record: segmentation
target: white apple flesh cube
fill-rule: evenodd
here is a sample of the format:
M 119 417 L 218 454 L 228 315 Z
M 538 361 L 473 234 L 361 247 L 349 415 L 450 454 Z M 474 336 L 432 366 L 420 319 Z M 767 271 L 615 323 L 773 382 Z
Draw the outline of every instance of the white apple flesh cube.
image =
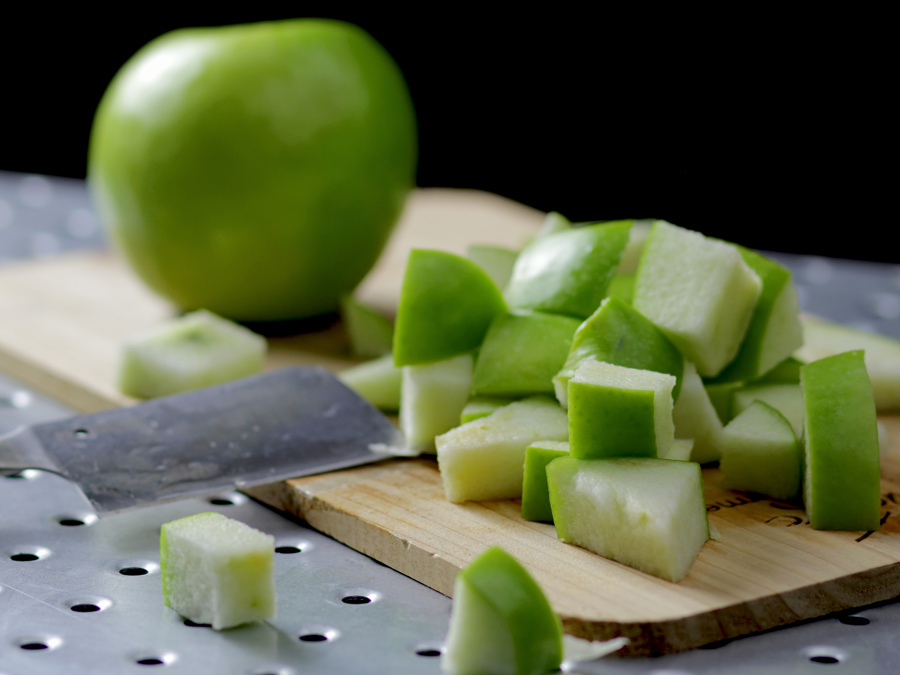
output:
M 273 572 L 274 538 L 241 522 L 211 512 L 186 517 L 162 525 L 160 547 L 162 584 L 165 604 L 181 615 L 197 623 L 211 624 L 217 631 L 249 622 L 276 618 L 276 603 Z
M 796 495 L 800 487 L 801 459 L 797 439 L 790 425 L 783 415 L 766 403 L 755 401 L 724 428 L 722 436 L 723 443 L 720 464 L 725 486 L 731 489 L 757 492 L 779 499 L 788 499 Z
M 267 346 L 264 338 L 241 326 L 204 310 L 200 310 L 157 326 L 125 342 L 120 356 L 118 386 L 122 393 L 137 398 L 151 398 L 173 394 L 223 383 L 260 372 L 263 367 Z
M 457 426 L 463 409 L 468 401 L 471 387 L 474 362 L 471 353 L 423 365 L 403 366 L 399 421 L 407 446 L 411 450 L 421 452 L 433 451 L 435 437 Z
M 699 373 L 705 377 L 715 376 L 735 358 L 742 343 L 761 290 L 761 281 L 755 272 L 746 264 L 735 246 L 661 221 L 656 221 L 642 253 L 635 283 L 633 306 L 658 326 L 682 352 L 688 360 L 696 364 Z
M 560 539 L 639 570 L 672 581 L 683 579 L 709 536 L 700 465 L 693 462 L 646 458 L 623 458 L 588 460 L 564 457 L 552 461 L 547 468 L 548 481 L 553 518 Z
M 686 362 L 680 395 L 673 408 L 674 431 L 676 439 L 693 439 L 692 460 L 702 464 L 718 460 L 721 453 L 721 437 L 723 425 L 693 364 Z
M 568 441 L 568 425 L 566 413 L 557 402 L 547 397 L 539 396 L 508 404 L 489 415 L 464 424 L 436 438 L 437 458 L 446 498 L 451 502 L 457 503 L 469 500 L 488 500 L 522 497 L 525 455 L 527 447 L 537 441 Z
M 631 456 L 657 457 L 665 455 L 674 439 L 673 408 L 672 394 L 676 381 L 674 376 L 657 372 L 624 367 L 586 358 L 578 367 L 568 384 L 568 407 L 570 446 L 573 457 L 588 458 Z

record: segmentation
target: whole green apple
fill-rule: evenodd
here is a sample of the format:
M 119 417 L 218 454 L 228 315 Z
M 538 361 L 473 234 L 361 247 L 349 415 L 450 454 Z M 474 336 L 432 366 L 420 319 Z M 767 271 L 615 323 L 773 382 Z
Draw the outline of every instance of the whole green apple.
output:
M 140 277 L 152 288 L 182 309 L 204 308 L 234 320 L 259 321 L 302 318 L 336 310 L 341 296 L 354 288 L 373 265 L 386 242 L 414 180 L 417 157 L 415 112 L 402 74 L 385 49 L 357 26 L 330 20 L 302 19 L 213 28 L 181 29 L 162 36 L 141 49 L 114 78 L 97 109 L 90 140 L 88 178 L 97 208 L 111 235 Z

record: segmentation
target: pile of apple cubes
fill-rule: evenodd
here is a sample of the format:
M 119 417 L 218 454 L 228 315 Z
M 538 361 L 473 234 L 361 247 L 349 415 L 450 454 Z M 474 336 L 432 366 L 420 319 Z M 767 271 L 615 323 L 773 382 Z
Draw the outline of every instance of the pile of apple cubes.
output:
M 879 455 L 875 405 L 861 350 L 848 352 L 804 364 L 791 357 L 803 341 L 797 298 L 788 269 L 750 250 L 660 221 L 633 227 L 633 221 L 616 221 L 575 227 L 558 214 L 550 214 L 541 233 L 519 253 L 488 247 L 472 247 L 467 257 L 431 250 L 412 250 L 406 270 L 396 320 L 392 357 L 347 374 L 346 381 L 386 409 L 396 405 L 395 378 L 400 379 L 400 424 L 415 451 L 436 451 L 446 496 L 451 502 L 520 498 L 525 519 L 554 522 L 561 539 L 672 582 L 683 578 L 709 535 L 700 465 L 718 460 L 727 486 L 789 500 L 800 492 L 813 529 L 877 530 L 880 516 Z

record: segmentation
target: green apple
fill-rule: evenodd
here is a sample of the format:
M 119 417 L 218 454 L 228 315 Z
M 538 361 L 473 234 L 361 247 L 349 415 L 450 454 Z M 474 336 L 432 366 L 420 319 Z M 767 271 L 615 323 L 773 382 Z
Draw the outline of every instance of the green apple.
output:
M 562 315 L 539 312 L 518 312 L 499 314 L 492 322 L 479 351 L 473 377 L 472 390 L 475 395 L 496 396 L 515 398 L 544 393 L 553 395 L 554 389 L 553 379 L 567 358 L 574 334 L 581 322 L 577 319 Z
M 458 425 L 462 411 L 468 400 L 472 382 L 473 358 L 471 354 L 465 354 L 444 360 L 420 365 L 403 366 L 399 418 L 399 423 L 409 449 L 418 452 L 433 452 L 435 437 L 448 431 Z
M 628 241 L 617 270 L 617 276 L 633 275 L 637 270 L 642 252 L 654 221 L 653 219 L 636 219 L 633 222 Z
M 494 282 L 498 289 L 504 289 L 509 282 L 518 252 L 504 247 L 472 244 L 467 248 L 466 257 L 474 262 L 482 268 Z
M 379 257 L 414 182 L 417 157 L 415 112 L 401 72 L 386 51 L 362 29 L 349 24 L 319 18 L 173 31 L 144 46 L 115 76 L 98 108 L 90 135 L 88 179 L 101 220 L 139 276 L 153 289 L 185 310 L 204 308 L 231 319 L 249 321 L 295 319 L 338 310 L 340 296 L 351 292 Z
M 761 255 L 742 247 L 736 247 L 745 261 L 759 277 L 762 283 L 762 289 L 743 342 L 736 357 L 716 378 L 722 381 L 753 381 L 759 379 L 781 363 L 803 344 L 803 332 L 800 320 L 797 294 L 788 269 Z
M 392 353 L 345 369 L 336 375 L 343 383 L 355 391 L 374 406 L 385 412 L 397 412 L 400 408 L 403 369 L 394 365 Z
M 803 347 L 797 351 L 796 356 L 804 361 L 812 361 L 849 350 L 861 349 L 865 351 L 865 361 L 871 382 L 877 410 L 881 412 L 900 411 L 900 341 L 890 337 L 834 323 L 823 319 L 803 316 L 802 320 L 805 338 Z
M 566 412 L 550 397 L 538 396 L 511 403 L 486 416 L 459 426 L 435 438 L 437 458 L 446 498 L 451 502 L 457 503 L 469 500 L 488 500 L 518 498 L 522 496 L 525 457 L 527 446 L 540 440 L 568 441 L 568 425 Z
M 276 602 L 273 572 L 274 537 L 218 513 L 208 512 L 182 518 L 162 525 L 160 543 L 160 565 L 164 601 L 166 605 L 186 618 L 198 623 L 211 624 L 216 631 L 250 622 L 275 618 Z
M 755 381 L 758 383 L 799 383 L 800 379 L 800 367 L 805 363 L 793 356 L 786 359 Z
M 341 297 L 341 317 L 346 329 L 351 351 L 354 356 L 366 359 L 374 359 L 391 353 L 393 341 L 393 324 L 390 319 L 373 308 L 361 302 L 351 294 Z
M 631 368 L 667 373 L 676 377 L 676 385 L 673 391 L 673 397 L 679 397 L 684 363 L 684 359 L 679 351 L 657 327 L 627 303 L 618 298 L 605 298 L 594 314 L 578 327 L 572 340 L 572 346 L 563 366 L 553 379 L 556 394 L 562 405 L 567 408 L 567 390 L 568 382 L 581 362 L 589 358 Z
M 801 369 L 801 384 L 805 406 L 803 497 L 806 511 L 813 529 L 866 531 L 879 529 L 881 508 L 879 444 L 874 400 L 862 350 L 856 350 L 824 358 L 804 365 Z
M 633 306 L 659 327 L 681 351 L 688 360 L 696 364 L 699 373 L 706 378 L 716 376 L 736 357 L 748 327 L 762 287 L 759 277 L 745 262 L 735 246 L 662 221 L 656 221 L 644 247 L 636 277 Z
M 628 368 L 586 358 L 568 382 L 568 401 L 569 439 L 572 456 L 580 459 L 633 456 L 656 457 L 665 455 L 674 438 L 672 393 L 676 380 L 674 376 L 652 371 Z
M 776 409 L 761 401 L 755 401 L 723 429 L 720 466 L 725 486 L 731 489 L 758 492 L 779 499 L 789 499 L 796 495 L 800 487 L 801 461 L 798 441 L 790 424 Z
M 505 290 L 505 296 L 510 307 L 516 309 L 527 309 L 562 314 L 584 319 L 592 314 L 606 295 L 607 287 L 615 272 L 627 243 L 632 221 L 626 220 L 574 228 L 536 238 L 519 254 L 510 281 Z
M 156 326 L 128 340 L 122 345 L 118 371 L 118 387 L 123 394 L 138 398 L 154 398 L 219 384 L 260 372 L 263 368 L 267 347 L 266 340 L 248 329 L 204 310 L 199 310 Z
M 694 445 L 694 439 L 690 438 L 687 439 L 675 438 L 667 451 L 662 457 L 664 459 L 684 461 L 692 461 L 692 456 Z
M 607 291 L 607 296 L 617 298 L 629 304 L 632 302 L 634 294 L 635 276 L 632 272 L 628 274 L 616 274 L 612 279 L 609 284 Z
M 454 254 L 435 250 L 413 249 L 409 255 L 402 284 L 395 326 L 393 350 L 396 366 L 415 365 L 444 360 L 473 351 L 480 346 L 494 317 L 507 309 L 501 293 L 486 272 L 472 261 Z
M 704 380 L 704 385 L 707 395 L 715 410 L 722 424 L 727 424 L 734 416 L 732 412 L 732 403 L 733 393 L 737 390 L 745 386 L 743 382 L 719 382 L 711 383 Z
M 626 458 L 583 460 L 572 457 L 554 459 L 547 467 L 547 472 L 553 518 L 560 539 L 639 570 L 672 581 L 678 581 L 684 577 L 709 536 L 709 531 L 700 465 L 693 462 L 648 458 Z
M 513 402 L 512 400 L 500 397 L 482 396 L 473 396 L 465 405 L 460 416 L 460 424 L 464 424 L 479 418 L 488 416 L 500 408 Z
M 481 554 L 459 573 L 454 586 L 452 611 L 446 646 L 441 658 L 441 670 L 448 675 L 544 675 L 559 670 L 563 656 L 563 635 L 561 623 L 538 584 L 517 560 L 498 547 L 493 547 Z
M 522 518 L 531 521 L 553 522 L 553 518 L 549 498 L 549 490 L 547 482 L 546 467 L 553 459 L 570 455 L 569 442 L 539 441 L 528 446 L 526 450 L 523 480 L 522 499 Z
M 721 452 L 721 436 L 723 428 L 722 423 L 697 372 L 694 364 L 686 362 L 681 394 L 674 405 L 672 413 L 675 438 L 694 440 L 691 459 L 696 462 L 703 464 L 718 460 Z
M 756 401 L 761 401 L 771 406 L 784 416 L 789 423 L 798 439 L 802 437 L 805 412 L 802 390 L 799 383 L 763 383 L 747 385 L 736 389 L 732 392 L 731 415 L 736 416 L 742 413 Z

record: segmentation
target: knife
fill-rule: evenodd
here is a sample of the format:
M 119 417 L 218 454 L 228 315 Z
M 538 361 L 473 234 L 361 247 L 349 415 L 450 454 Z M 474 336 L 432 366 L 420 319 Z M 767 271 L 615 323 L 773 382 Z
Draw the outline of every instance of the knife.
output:
M 386 417 L 321 367 L 290 367 L 195 391 L 151 400 L 137 405 L 23 427 L 0 438 L 0 473 L 33 468 L 61 474 L 78 486 L 100 516 L 132 508 L 356 466 L 405 454 L 403 436 Z

